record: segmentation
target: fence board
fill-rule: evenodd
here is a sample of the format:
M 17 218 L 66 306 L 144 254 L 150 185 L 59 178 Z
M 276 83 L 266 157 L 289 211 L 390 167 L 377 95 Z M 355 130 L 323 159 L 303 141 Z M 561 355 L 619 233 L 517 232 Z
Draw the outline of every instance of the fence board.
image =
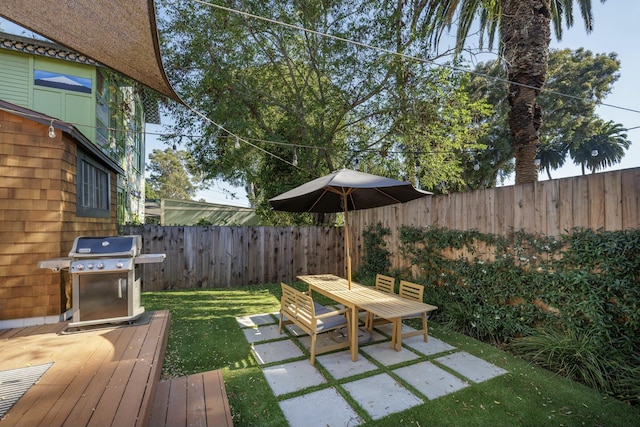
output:
M 543 234 L 554 236 L 557 236 L 561 234 L 560 220 L 559 191 L 559 186 L 555 185 L 551 182 L 547 182 L 545 186 L 546 192 L 546 199 L 541 200 L 546 217 L 546 229 Z
M 556 206 L 558 207 L 558 235 L 569 231 L 574 227 L 573 208 L 573 180 L 560 180 L 558 186 L 558 198 Z
M 578 227 L 583 228 L 589 228 L 590 225 L 589 196 L 591 192 L 589 188 L 588 180 L 583 178 L 584 179 L 578 179 L 572 180 L 573 184 L 573 220 L 574 228 Z
M 622 213 L 623 217 L 622 224 L 622 229 L 633 228 L 637 228 L 640 224 L 640 218 L 638 214 L 638 210 L 640 207 L 640 169 L 622 170 L 621 183 L 622 205 Z
M 418 210 L 430 206 L 430 215 L 423 215 L 418 226 L 436 225 L 452 229 L 476 228 L 482 232 L 506 235 L 512 231 L 522 229 L 530 233 L 558 236 L 576 227 L 613 230 L 638 227 L 640 223 L 640 168 L 545 181 L 532 184 L 478 190 L 474 192 L 429 197 L 401 205 L 403 209 Z M 392 215 L 380 216 L 383 226 L 389 228 L 393 234 L 386 240 L 395 247 L 400 244 L 397 236 L 399 226 L 406 223 L 413 216 L 408 210 L 396 220 Z M 353 232 L 357 237 L 369 222 L 363 219 L 363 215 L 355 211 Z M 402 267 L 404 260 L 394 258 L 393 268 Z M 374 211 L 382 212 L 381 207 Z
M 604 216 L 605 212 L 604 203 L 604 195 L 605 191 L 604 184 L 604 180 L 601 174 L 590 174 L 587 179 L 588 183 L 588 194 L 589 220 L 588 227 L 594 230 L 597 230 L 605 226 Z
M 144 291 L 191 288 L 234 287 L 252 284 L 284 282 L 294 281 L 297 275 L 327 273 L 343 275 L 344 265 L 344 236 L 342 228 L 326 227 L 222 227 L 203 226 L 186 227 L 149 225 L 145 226 L 125 226 L 125 234 L 140 234 L 143 239 L 143 253 L 163 253 L 167 255 L 163 263 L 139 265 Z
M 614 171 L 614 172 L 603 174 L 604 186 L 604 224 L 605 230 L 612 231 L 622 229 L 622 211 L 621 206 L 622 202 L 621 185 L 621 175 L 620 171 Z
M 400 244 L 399 229 L 402 224 L 423 227 L 435 225 L 453 229 L 476 228 L 479 232 L 507 235 L 514 230 L 557 236 L 576 227 L 611 230 L 637 228 L 640 224 L 640 168 L 540 182 L 539 183 L 478 190 L 474 192 L 426 197 L 403 204 L 351 212 L 349 216 L 352 251 L 352 265 L 355 271 L 360 266 L 364 251 L 362 234 L 366 227 L 379 222 L 392 232 L 385 240 L 391 253 L 392 268 L 411 267 L 399 253 Z M 164 227 L 163 226 L 125 227 L 125 234 L 142 234 L 144 253 L 167 253 L 164 263 L 141 265 L 144 291 L 191 287 L 233 287 L 253 284 L 294 281 L 296 275 L 330 273 L 345 276 L 344 229 L 324 227 Z

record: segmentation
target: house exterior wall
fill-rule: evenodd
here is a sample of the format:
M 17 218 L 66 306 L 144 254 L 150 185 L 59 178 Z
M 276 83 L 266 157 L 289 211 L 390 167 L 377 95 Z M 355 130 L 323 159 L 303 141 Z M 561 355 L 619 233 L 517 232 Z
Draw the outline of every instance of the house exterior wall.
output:
M 56 319 L 70 307 L 69 301 L 70 287 L 68 275 L 37 268 L 37 262 L 46 259 L 67 256 L 75 237 L 79 235 L 117 235 L 116 212 L 116 172 L 110 172 L 111 190 L 111 218 L 77 217 L 76 212 L 76 170 L 77 148 L 75 140 L 65 133 L 57 130 L 55 139 L 48 136 L 48 127 L 0 109 L 0 322 L 10 319 L 31 319 L 34 323 L 39 319 Z
M 145 118 L 141 96 L 134 83 L 116 73 L 100 67 L 90 60 L 51 43 L 14 36 L 6 35 L 0 47 L 0 99 L 50 116 L 57 119 L 70 123 L 126 172 L 119 177 L 113 188 L 117 188 L 119 204 L 117 220 L 120 224 L 141 222 L 144 217 L 144 166 L 145 152 L 144 129 Z M 82 79 L 88 87 L 89 91 L 68 90 L 61 86 L 36 84 L 40 72 Z

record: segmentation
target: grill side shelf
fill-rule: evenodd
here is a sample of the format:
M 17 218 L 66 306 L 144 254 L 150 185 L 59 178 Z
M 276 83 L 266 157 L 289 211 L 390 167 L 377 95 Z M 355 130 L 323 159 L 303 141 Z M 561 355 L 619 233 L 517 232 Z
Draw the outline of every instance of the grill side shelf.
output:
M 38 268 L 46 268 L 50 269 L 55 272 L 62 270 L 60 269 L 70 268 L 71 258 L 66 257 L 64 258 L 56 258 L 44 260 L 38 262 Z
M 166 254 L 140 254 L 134 258 L 134 262 L 137 264 L 154 263 L 163 262 L 166 257 Z

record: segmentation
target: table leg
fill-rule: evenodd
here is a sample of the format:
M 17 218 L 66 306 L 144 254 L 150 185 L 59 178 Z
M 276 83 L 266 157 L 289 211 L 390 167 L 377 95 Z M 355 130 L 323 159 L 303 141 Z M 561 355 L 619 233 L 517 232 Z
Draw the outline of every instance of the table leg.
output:
M 393 322 L 394 328 L 393 326 L 393 331 L 392 346 L 396 351 L 400 351 L 401 349 L 402 333 L 402 318 L 396 318 Z
M 351 318 L 350 325 L 351 329 L 349 333 L 350 344 L 351 356 L 352 361 L 357 361 L 358 357 L 358 310 L 355 305 L 351 307 Z

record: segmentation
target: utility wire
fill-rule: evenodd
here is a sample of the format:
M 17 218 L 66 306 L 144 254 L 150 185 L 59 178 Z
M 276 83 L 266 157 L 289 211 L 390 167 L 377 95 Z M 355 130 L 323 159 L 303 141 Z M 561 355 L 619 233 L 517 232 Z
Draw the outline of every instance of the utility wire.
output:
M 495 81 L 519 86 L 541 91 L 563 97 L 590 102 L 587 98 L 562 93 L 550 90 L 544 88 L 540 89 L 534 86 L 516 82 L 503 78 L 489 75 L 447 64 L 441 64 L 434 61 L 411 55 L 406 54 L 341 37 L 295 25 L 232 8 L 227 7 L 201 0 L 191 0 L 192 2 L 197 3 L 240 15 L 296 30 L 343 42 L 365 48 L 410 60 L 434 65 L 443 68 L 447 68 L 458 72 L 467 73 Z M 606 103 L 601 103 L 600 105 L 622 110 L 628 111 L 640 114 L 640 110 L 615 105 Z
M 449 69 L 457 72 L 468 73 L 480 77 L 498 82 L 516 85 L 542 91 L 559 96 L 589 102 L 587 98 L 562 93 L 543 88 L 539 89 L 533 86 L 511 81 L 507 79 L 482 73 L 448 64 L 442 64 L 420 57 L 406 54 L 341 37 L 295 25 L 232 8 L 201 0 L 191 0 L 192 2 L 211 7 L 231 13 L 292 29 L 339 41 L 375 51 L 406 59 Z M 192 112 L 219 129 L 231 137 L 300 170 L 306 171 L 293 163 L 250 142 L 250 140 L 258 142 L 304 148 L 320 149 L 323 147 L 311 146 L 241 137 L 217 123 L 190 105 L 184 105 Z M 600 105 L 636 113 L 640 113 L 640 110 L 600 102 Z M 165 134 L 145 132 L 147 134 L 165 136 L 171 136 L 174 134 Z M 193 138 L 202 137 L 195 135 L 175 135 Z M 415 154 L 431 154 L 432 152 L 419 151 Z M 129 131 L 118 129 L 104 128 L 110 130 L 124 132 Z M 446 153 L 434 150 L 433 154 Z M 640 126 L 625 129 L 632 130 L 640 127 Z M 363 151 L 380 151 L 372 149 Z M 470 150 L 467 152 L 477 152 L 477 150 Z M 91 126 L 81 125 L 87 127 Z

